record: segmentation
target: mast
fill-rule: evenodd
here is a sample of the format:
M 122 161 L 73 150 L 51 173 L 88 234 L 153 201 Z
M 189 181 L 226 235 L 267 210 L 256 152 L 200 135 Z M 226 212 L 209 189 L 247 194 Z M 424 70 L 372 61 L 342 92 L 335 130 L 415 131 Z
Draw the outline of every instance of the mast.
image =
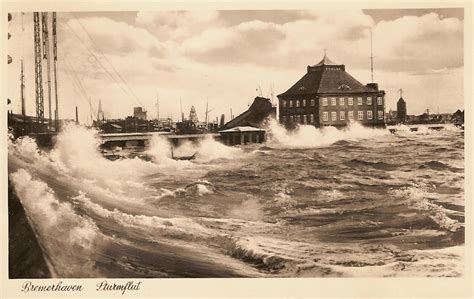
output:
M 371 55 L 370 57 L 371 61 L 371 83 L 373 83 L 374 82 L 373 77 L 373 48 L 372 29 L 370 32 L 370 39 L 371 45 L 370 43 Z
M 181 121 L 184 121 L 184 115 L 182 111 L 182 100 L 180 96 L 180 109 L 181 117 Z
M 93 119 L 93 114 L 92 101 L 90 96 L 89 95 L 89 100 L 90 116 L 90 123 L 91 121 L 90 125 L 93 126 L 94 118 Z
M 49 120 L 48 124 L 52 121 L 53 117 L 52 116 L 51 91 L 51 79 L 50 64 L 49 43 L 48 20 L 48 13 L 46 12 L 42 12 L 42 22 L 43 44 L 43 59 L 45 59 L 47 63 L 47 76 L 48 98 L 48 112 L 49 112 L 48 116 Z
M 157 113 L 157 120 L 159 121 L 160 116 L 159 113 L 159 93 L 157 93 L 157 99 L 156 103 Z
M 39 16 L 39 12 L 34 12 L 33 17 L 34 15 L 34 39 L 35 61 L 35 82 L 36 116 L 37 127 L 36 130 L 38 134 L 42 125 L 44 121 L 44 107 L 43 92 L 42 79 L 41 50 L 41 46 Z
M 53 67 L 54 79 L 55 101 L 55 132 L 59 132 L 60 128 L 59 113 L 58 89 L 57 76 L 57 32 L 56 27 L 57 29 L 56 16 L 56 12 L 52 12 L 52 24 L 53 46 Z
M 23 60 L 21 60 L 21 110 L 23 119 L 25 119 L 26 115 L 25 99 L 25 95 L 24 90 L 25 90 L 24 77 L 24 71 Z

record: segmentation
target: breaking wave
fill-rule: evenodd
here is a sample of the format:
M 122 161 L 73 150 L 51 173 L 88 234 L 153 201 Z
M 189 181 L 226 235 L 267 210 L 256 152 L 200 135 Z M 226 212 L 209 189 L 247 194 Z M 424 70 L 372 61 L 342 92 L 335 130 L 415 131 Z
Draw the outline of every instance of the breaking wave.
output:
M 344 140 L 355 140 L 371 138 L 378 136 L 382 136 L 390 134 L 387 130 L 365 127 L 358 123 L 352 123 L 346 128 L 342 129 L 338 129 L 334 127 L 329 127 L 317 128 L 311 125 L 301 125 L 292 131 L 288 131 L 275 120 L 270 120 L 268 123 L 268 141 L 267 143 L 276 147 L 287 148 L 311 148 L 328 146 L 336 142 Z
M 463 224 L 449 217 L 449 213 L 453 214 L 448 210 L 430 200 L 430 193 L 427 191 L 425 186 L 412 184 L 414 186 L 405 187 L 391 190 L 392 194 L 400 198 L 404 199 L 409 206 L 416 209 L 427 213 L 428 217 L 430 218 L 441 228 L 451 232 L 456 232 L 458 229 L 463 228 Z
M 53 266 L 53 272 L 60 277 L 82 277 L 87 276 L 91 277 L 98 276 L 95 267 L 94 254 L 100 249 L 102 236 L 94 221 L 88 217 L 77 214 L 69 203 L 58 201 L 53 191 L 44 183 L 38 180 L 32 179 L 31 175 L 24 169 L 20 169 L 16 172 L 11 174 L 11 178 L 15 189 L 20 200 L 33 227 L 38 235 L 38 239 L 45 252 Z

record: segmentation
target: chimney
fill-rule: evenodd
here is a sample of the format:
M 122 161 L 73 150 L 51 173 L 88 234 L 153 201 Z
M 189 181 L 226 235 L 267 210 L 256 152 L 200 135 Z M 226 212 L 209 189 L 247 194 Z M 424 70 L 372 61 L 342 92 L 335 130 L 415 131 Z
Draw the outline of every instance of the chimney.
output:
M 372 89 L 376 91 L 378 91 L 378 83 L 367 83 L 366 86 L 367 88 Z

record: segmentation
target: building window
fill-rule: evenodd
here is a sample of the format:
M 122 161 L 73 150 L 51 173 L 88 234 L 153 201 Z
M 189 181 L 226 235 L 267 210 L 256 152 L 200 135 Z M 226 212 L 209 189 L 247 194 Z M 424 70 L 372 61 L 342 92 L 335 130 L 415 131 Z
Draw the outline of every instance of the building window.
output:
M 348 119 L 352 121 L 354 120 L 354 111 L 349 111 L 348 114 Z
M 314 124 L 314 114 L 310 114 L 310 124 Z
M 303 115 L 303 124 L 307 124 L 307 115 Z
M 384 116 L 384 115 L 383 111 L 378 111 L 378 120 L 383 120 Z
M 348 105 L 351 105 L 352 107 L 353 103 L 353 99 L 354 98 L 350 97 L 348 99 Z
M 313 99 L 311 99 L 311 106 L 315 106 L 315 100 Z
M 323 112 L 323 121 L 326 121 L 327 123 L 328 119 L 328 112 Z
M 300 107 L 300 101 L 298 100 L 296 100 L 296 107 Z
M 363 120 L 364 112 L 362 111 L 358 111 L 358 120 Z
M 283 124 L 286 124 L 287 120 L 286 116 L 282 116 L 281 121 Z
M 341 97 L 340 99 L 339 97 L 339 105 L 345 105 L 345 99 Z
M 362 97 L 358 97 L 357 100 L 357 102 L 359 106 L 364 104 L 363 103 Z
M 322 105 L 324 106 L 328 106 L 328 99 L 326 98 L 322 98 Z
M 290 108 L 293 107 L 293 101 L 291 100 L 289 100 L 289 106 Z
M 293 115 L 291 115 L 290 118 L 290 123 L 293 123 L 294 119 Z
M 340 111 L 340 120 L 345 120 L 345 111 Z
M 368 110 L 367 113 L 367 118 L 368 120 L 372 120 L 373 118 L 373 112 L 370 110 Z
M 379 105 L 383 105 L 383 97 L 379 96 L 377 98 L 377 104 Z
M 334 110 L 332 113 L 331 111 L 331 119 L 332 121 L 336 121 L 337 119 L 337 114 Z
M 286 100 L 282 100 L 283 109 L 284 108 L 288 107 L 287 106 Z
M 302 101 L 302 106 L 305 107 L 306 107 L 306 101 L 304 98 Z
M 331 98 L 331 105 L 334 106 L 337 104 L 336 98 Z
M 372 97 L 367 97 L 367 105 L 372 105 Z

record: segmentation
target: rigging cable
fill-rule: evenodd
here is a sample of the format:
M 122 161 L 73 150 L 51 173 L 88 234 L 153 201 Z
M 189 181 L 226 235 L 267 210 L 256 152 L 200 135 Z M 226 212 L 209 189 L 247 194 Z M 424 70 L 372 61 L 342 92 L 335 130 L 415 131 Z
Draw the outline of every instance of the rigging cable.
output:
M 69 29 L 76 37 L 81 43 L 84 47 L 86 49 L 102 68 L 110 77 L 122 90 L 126 95 L 131 96 L 123 87 L 117 80 L 104 66 L 94 53 L 88 48 L 84 42 L 72 28 L 68 23 L 65 23 L 66 25 Z M 132 99 L 134 100 L 139 104 L 141 103 L 136 100 L 137 99 Z
M 133 91 L 127 83 L 113 65 L 94 40 L 89 33 L 85 28 L 80 20 L 76 17 L 74 13 L 71 13 L 80 26 L 87 35 L 91 41 L 92 43 L 101 54 L 102 56 L 105 60 L 110 66 L 115 73 L 120 79 L 141 106 L 143 106 L 143 105 L 140 100 Z

